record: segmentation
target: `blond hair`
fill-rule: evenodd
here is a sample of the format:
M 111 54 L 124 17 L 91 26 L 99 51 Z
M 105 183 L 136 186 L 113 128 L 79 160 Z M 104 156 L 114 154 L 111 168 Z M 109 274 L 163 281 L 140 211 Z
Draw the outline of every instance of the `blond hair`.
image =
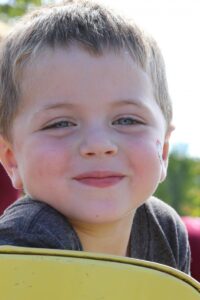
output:
M 97 55 L 102 55 L 105 50 L 109 50 L 117 52 L 126 49 L 142 69 L 147 72 L 151 79 L 155 98 L 162 111 L 168 127 L 170 125 L 172 117 L 172 107 L 166 79 L 164 61 L 161 53 L 154 39 L 142 32 L 136 25 L 101 5 L 90 1 L 72 0 L 58 5 L 43 7 L 27 15 L 17 24 L 12 32 L 5 40 L 2 47 L 0 57 L 0 132 L 5 138 L 10 139 L 11 134 L 12 121 L 18 112 L 20 101 L 20 83 L 23 67 L 29 63 L 44 47 L 67 47 L 74 42 L 85 49 L 92 54 Z

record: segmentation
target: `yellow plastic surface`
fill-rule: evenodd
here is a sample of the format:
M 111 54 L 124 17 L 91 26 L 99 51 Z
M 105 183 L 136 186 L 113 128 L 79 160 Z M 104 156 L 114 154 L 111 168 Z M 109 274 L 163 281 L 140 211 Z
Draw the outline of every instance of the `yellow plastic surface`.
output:
M 0 247 L 0 300 L 105 300 L 200 300 L 200 284 L 185 274 L 169 267 L 154 263 L 133 259 L 93 254 L 85 252 L 39 249 L 15 247 Z

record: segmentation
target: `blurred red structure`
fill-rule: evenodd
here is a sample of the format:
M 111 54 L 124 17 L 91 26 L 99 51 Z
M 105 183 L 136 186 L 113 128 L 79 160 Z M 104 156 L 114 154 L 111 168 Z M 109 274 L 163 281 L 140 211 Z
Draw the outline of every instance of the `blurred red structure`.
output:
M 0 215 L 2 214 L 6 207 L 7 207 L 16 200 L 19 195 L 19 192 L 15 189 L 12 186 L 10 179 L 6 173 L 4 169 L 0 163 Z
M 191 255 L 192 259 L 191 264 L 191 276 L 200 282 L 200 217 L 182 217 L 182 219 L 185 224 L 188 231 L 189 236 L 189 240 L 191 249 Z

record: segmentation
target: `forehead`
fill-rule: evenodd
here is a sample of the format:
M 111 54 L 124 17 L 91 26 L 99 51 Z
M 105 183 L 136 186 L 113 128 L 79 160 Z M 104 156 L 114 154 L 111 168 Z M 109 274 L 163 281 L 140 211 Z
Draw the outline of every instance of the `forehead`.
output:
M 44 46 L 33 52 L 29 59 L 23 68 L 24 72 L 41 71 L 41 68 L 48 69 L 46 68 L 51 68 L 52 65 L 57 66 L 64 65 L 62 64 L 68 65 L 69 72 L 73 72 L 71 71 L 79 68 L 83 72 L 87 70 L 88 71 L 91 69 L 99 68 L 99 70 L 106 67 L 107 71 L 111 65 L 113 70 L 114 68 L 118 69 L 119 64 L 130 67 L 126 69 L 126 72 L 132 68 L 132 67 L 137 65 L 139 70 L 139 63 L 136 62 L 134 58 L 130 55 L 128 50 L 124 49 L 115 50 L 113 49 L 105 49 L 102 53 L 98 53 L 92 50 L 84 48 L 86 46 L 80 46 L 76 43 L 73 43 L 65 47 L 58 46 L 54 48 L 46 46 Z
M 61 90 L 67 94 L 73 93 L 73 97 L 76 98 L 80 92 L 83 97 L 86 92 L 100 92 L 103 88 L 105 97 L 107 93 L 105 92 L 118 94 L 118 97 L 123 97 L 127 98 L 130 93 L 134 92 L 137 97 L 137 92 L 141 93 L 152 92 L 152 86 L 148 74 L 142 70 L 125 49 L 118 52 L 110 51 L 105 51 L 102 55 L 92 54 L 82 48 L 75 46 L 71 46 L 66 48 L 57 48 L 53 49 L 49 48 L 45 48 L 34 56 L 27 64 L 23 70 L 21 84 L 21 88 L 22 94 L 26 99 L 37 92 L 39 94 L 43 93 L 43 87 L 47 91 L 54 90 L 57 95 L 61 93 Z

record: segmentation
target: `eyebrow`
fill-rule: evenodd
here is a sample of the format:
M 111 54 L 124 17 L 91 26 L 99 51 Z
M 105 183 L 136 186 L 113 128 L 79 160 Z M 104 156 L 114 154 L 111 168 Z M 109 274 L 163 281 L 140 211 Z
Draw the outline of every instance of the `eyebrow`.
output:
M 40 110 L 42 111 L 54 109 L 59 108 L 63 108 L 63 107 L 72 109 L 73 108 L 77 106 L 76 104 L 70 103 L 62 102 L 60 103 L 50 104 L 44 105 L 42 109 Z
M 45 105 L 41 108 L 42 109 L 38 111 L 33 115 L 37 115 L 45 111 L 50 110 L 64 108 L 70 109 L 74 109 L 80 105 L 78 104 L 77 104 L 66 102 L 58 102 L 60 103 L 50 104 Z M 111 107 L 120 107 L 126 105 L 130 105 L 139 107 L 144 108 L 146 108 L 146 106 L 142 101 L 131 99 L 128 99 L 124 100 L 115 100 L 112 102 L 111 103 Z
M 45 105 L 39 110 L 34 113 L 34 115 L 37 115 L 46 111 L 51 110 L 63 108 L 72 109 L 76 107 L 77 106 L 79 105 L 76 104 L 63 102 L 59 102 L 61 103 L 49 104 Z
M 142 102 L 137 100 L 128 99 L 126 100 L 114 101 L 112 104 L 112 106 L 118 106 L 116 107 L 120 106 L 119 107 L 124 105 L 128 105 L 141 106 L 145 106 Z

